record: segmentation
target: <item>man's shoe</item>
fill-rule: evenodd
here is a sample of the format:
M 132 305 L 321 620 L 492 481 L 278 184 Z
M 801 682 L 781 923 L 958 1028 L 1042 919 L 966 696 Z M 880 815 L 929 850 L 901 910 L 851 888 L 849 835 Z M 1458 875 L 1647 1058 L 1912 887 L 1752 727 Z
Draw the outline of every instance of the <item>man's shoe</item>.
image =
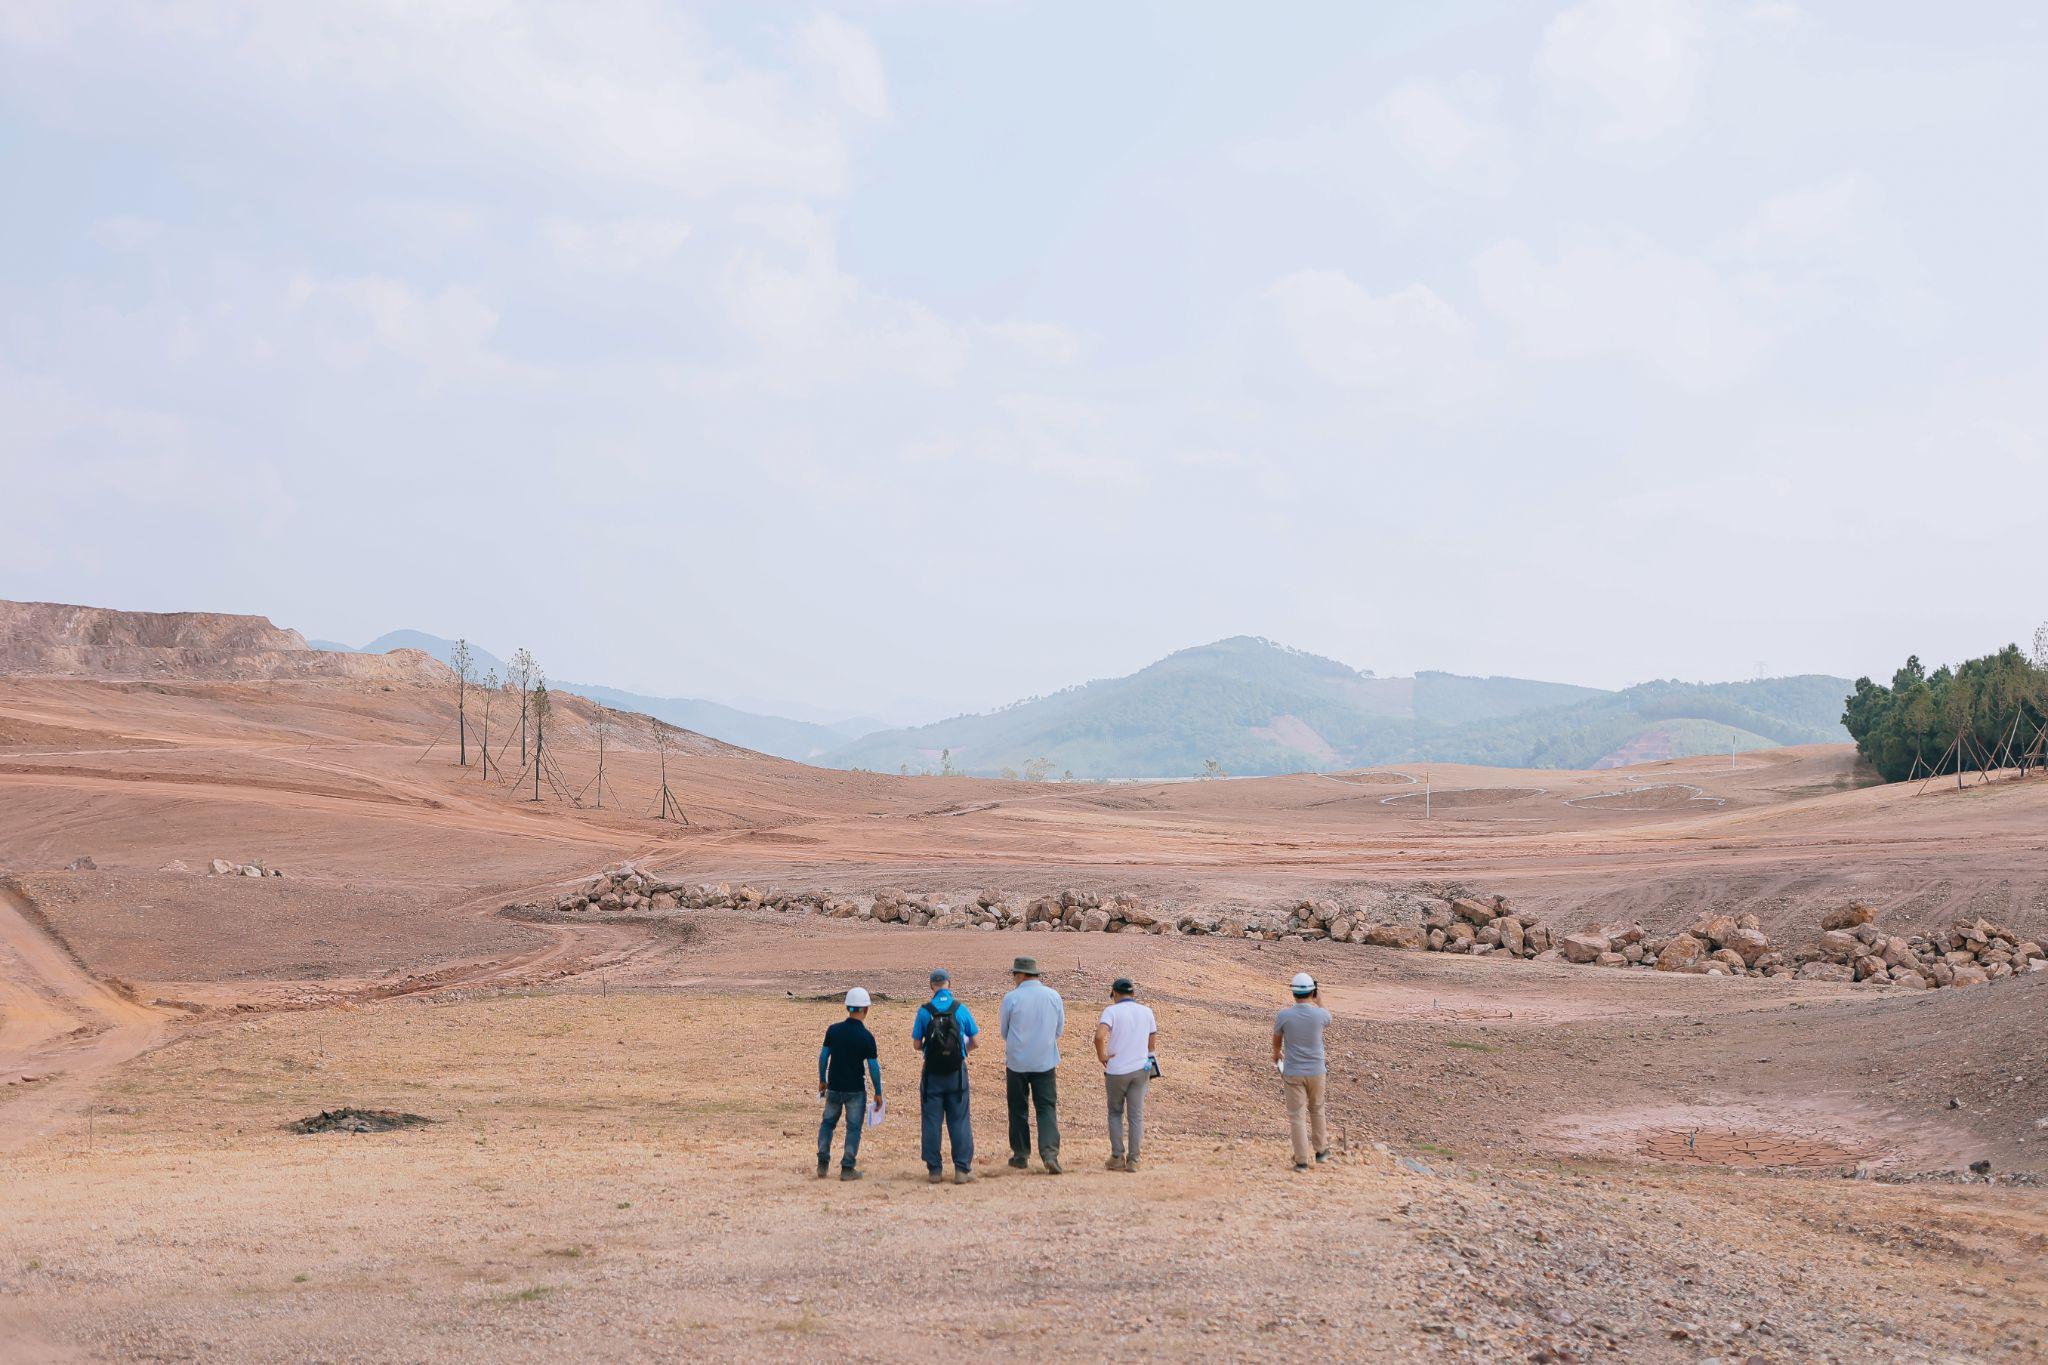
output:
M 1014 1155 L 1008 1159 L 1007 1164 L 1012 1168 L 1021 1170 L 1028 1169 L 1028 1156 L 1022 1155 Z
M 974 1172 L 970 1170 L 956 1170 L 954 1180 L 955 1185 L 973 1183 L 977 1178 Z
M 1043 1163 L 1047 1173 L 1055 1175 L 1063 1174 L 1063 1167 L 1060 1162 L 1057 1152 L 1050 1152 L 1043 1155 Z
M 1110 1156 L 1105 1163 L 1105 1169 L 1111 1171 L 1123 1171 L 1127 1168 L 1125 1158 L 1114 1156 Z
M 1329 1159 L 1330 1153 L 1328 1149 L 1315 1153 L 1315 1160 L 1318 1164 L 1325 1163 Z
M 934 1170 L 928 1173 L 928 1183 L 936 1185 L 943 1183 L 943 1174 L 939 1171 Z
M 826 1178 L 828 1174 L 830 1165 L 828 1157 L 820 1157 L 817 1164 L 817 1178 L 822 1179 Z
M 855 1181 L 863 1178 L 863 1172 L 854 1167 L 847 1167 L 840 1170 L 840 1181 Z
M 1310 1169 L 1309 1164 L 1304 1162 L 1297 1162 L 1293 1168 L 1296 1173 L 1307 1173 Z
M 1139 1169 L 1139 1164 L 1136 1158 L 1127 1158 L 1121 1169 L 1128 1173 L 1136 1173 Z

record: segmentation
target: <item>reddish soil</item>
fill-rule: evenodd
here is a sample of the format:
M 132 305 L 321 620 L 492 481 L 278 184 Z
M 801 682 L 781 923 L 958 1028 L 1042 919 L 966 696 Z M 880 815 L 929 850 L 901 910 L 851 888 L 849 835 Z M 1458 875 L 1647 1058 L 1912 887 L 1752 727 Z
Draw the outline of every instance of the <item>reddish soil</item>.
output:
M 2048 1133 L 2048 976 L 1913 996 L 1818 984 L 1641 974 L 1327 945 L 1127 935 L 972 933 L 717 911 L 598 924 L 518 921 L 496 913 L 629 856 L 685 878 L 855 890 L 1132 890 L 1156 905 L 1260 905 L 1312 894 L 1463 888 L 1503 896 L 1566 927 L 1624 916 L 1669 929 L 1707 907 L 1756 912 L 1774 937 L 1797 942 L 1829 907 L 1862 898 L 1897 932 L 1977 912 L 2039 934 L 2048 927 L 2048 780 L 1926 790 L 1860 786 L 1846 749 L 1785 750 L 1589 774 L 1434 768 L 1433 784 L 1480 797 L 1426 818 L 1417 799 L 1382 805 L 1395 773 L 1093 787 L 824 772 L 692 739 L 668 767 L 688 828 L 653 821 L 655 759 L 636 721 L 608 753 L 606 810 L 530 799 L 449 761 L 450 697 L 433 683 L 329 677 L 147 682 L 0 677 L 0 926 L 0 1239 L 0 1354 L 12 1358 L 890 1358 L 931 1351 L 1032 1359 L 1347 1356 L 1494 1358 L 2039 1358 L 2048 1335 L 2048 1202 L 2029 1184 L 1881 1185 L 1849 1171 L 2038 1173 Z M 1061 1089 L 1075 1172 L 1061 1181 L 1004 1167 L 999 1044 L 973 1058 L 982 1185 L 927 1187 L 916 1150 L 907 1018 L 933 963 L 992 1021 L 1014 952 L 1035 951 L 1070 1004 Z M 865 1148 L 866 1183 L 810 1181 L 816 1039 L 849 983 L 873 989 L 893 1116 Z M 1164 1066 L 1145 1171 L 1106 1173 L 1087 1028 L 1112 976 L 1128 971 L 1161 1018 Z M 1292 1174 L 1265 1044 L 1278 983 L 1303 968 L 1327 982 L 1337 1162 Z M 395 1133 L 291 1135 L 283 1125 L 343 1105 L 420 1113 L 436 1123 Z M 589 708 L 564 698 L 554 743 L 569 788 L 590 783 Z M 205 876 L 213 856 L 283 867 L 281 880 Z M 1723 804 L 1655 800 L 1678 783 Z

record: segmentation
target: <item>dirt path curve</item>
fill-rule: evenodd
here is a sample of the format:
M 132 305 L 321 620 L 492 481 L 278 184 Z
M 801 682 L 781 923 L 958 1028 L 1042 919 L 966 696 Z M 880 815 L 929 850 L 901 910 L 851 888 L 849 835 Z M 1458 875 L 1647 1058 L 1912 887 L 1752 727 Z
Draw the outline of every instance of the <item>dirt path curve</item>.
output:
M 61 1122 L 84 1098 L 96 1076 L 159 1043 L 168 1032 L 169 1011 L 137 1003 L 92 974 L 32 918 L 32 905 L 16 888 L 0 882 L 0 1085 L 43 1077 L 0 1106 L 0 1152 L 12 1151 Z

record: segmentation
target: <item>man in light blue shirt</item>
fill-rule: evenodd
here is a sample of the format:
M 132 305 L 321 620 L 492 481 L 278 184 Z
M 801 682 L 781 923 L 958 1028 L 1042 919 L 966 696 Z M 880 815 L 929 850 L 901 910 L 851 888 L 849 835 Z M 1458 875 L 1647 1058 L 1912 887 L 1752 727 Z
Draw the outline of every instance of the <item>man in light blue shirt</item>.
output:
M 1040 1157 L 1047 1172 L 1056 1175 L 1063 1171 L 1059 1158 L 1060 1141 L 1056 1111 L 1056 1069 L 1059 1059 L 1058 1040 L 1064 1030 L 1064 1006 L 1060 995 L 1042 982 L 1035 958 L 1018 956 L 1013 963 L 1014 989 L 1003 998 L 999 1014 L 999 1030 L 1004 1040 L 1011 1154 L 1009 1166 L 1026 1170 L 1031 1146 L 1031 1116 L 1035 1109 Z

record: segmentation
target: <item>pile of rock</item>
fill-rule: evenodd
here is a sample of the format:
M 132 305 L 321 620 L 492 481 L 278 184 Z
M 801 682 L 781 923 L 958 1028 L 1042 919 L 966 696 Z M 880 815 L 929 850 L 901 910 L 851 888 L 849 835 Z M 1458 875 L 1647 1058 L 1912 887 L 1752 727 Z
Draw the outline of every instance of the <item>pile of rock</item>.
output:
M 606 868 L 586 886 L 558 897 L 552 908 L 564 912 L 699 909 L 767 910 L 908 926 L 1001 931 L 1168 932 L 1173 924 L 1147 910 L 1136 896 L 1125 892 L 1107 896 L 1069 889 L 1015 905 L 1000 891 L 986 890 L 964 903 L 894 890 L 882 890 L 865 899 L 818 891 L 759 890 L 748 885 L 690 884 L 661 880 L 628 863 Z
M 1798 954 L 1797 976 L 1802 979 L 1893 985 L 1911 990 L 1983 984 L 2023 972 L 2048 970 L 2048 955 L 2039 944 L 2008 928 L 1983 919 L 1957 920 L 1949 930 L 1929 935 L 1891 935 L 1875 926 L 1875 912 L 1859 903 L 1829 912 L 1823 919 L 1820 940 L 1816 948 Z
M 1698 917 L 1686 930 L 1670 935 L 1652 934 L 1639 924 L 1615 925 L 1558 936 L 1555 953 L 1557 959 L 1576 964 L 1725 976 L 1764 976 L 1792 974 L 1792 960 L 1775 948 L 1755 916 L 1709 912 Z
M 585 886 L 556 898 L 553 910 L 617 912 L 721 909 L 769 911 L 908 926 L 988 931 L 1169 933 L 1279 941 L 1329 941 L 1379 947 L 1732 977 L 1789 977 L 1920 988 L 1977 984 L 2030 970 L 2048 970 L 2048 956 L 2038 944 L 1987 920 L 1960 921 L 1947 933 L 1898 937 L 1877 930 L 1871 910 L 1858 904 L 1827 914 L 1817 950 L 1789 953 L 1775 946 L 1754 915 L 1707 912 L 1677 934 L 1656 934 L 1633 922 L 1560 934 L 1529 913 L 1512 911 L 1504 898 L 1391 896 L 1364 909 L 1327 899 L 1301 899 L 1283 908 L 1246 911 L 1149 909 L 1131 892 L 1105 894 L 1070 889 L 1017 902 L 992 889 L 960 903 L 916 893 L 882 889 L 865 898 L 835 893 L 666 881 L 624 862 L 605 869 Z M 214 861 L 215 874 L 264 876 L 262 868 Z
M 242 876 L 256 878 L 267 876 L 280 877 L 284 875 L 280 868 L 266 868 L 260 863 L 238 863 L 217 857 L 212 859 L 209 868 L 210 875 L 219 876 Z
M 1426 950 L 1477 955 L 1502 954 L 1513 958 L 1534 959 L 1555 952 L 1552 930 L 1529 913 L 1512 911 L 1503 897 L 1496 896 L 1486 903 L 1469 897 L 1454 898 L 1441 907 L 1430 910 L 1423 919 L 1423 946 Z M 1404 941 L 1386 946 L 1412 946 Z M 1381 941 L 1368 936 L 1367 942 Z

